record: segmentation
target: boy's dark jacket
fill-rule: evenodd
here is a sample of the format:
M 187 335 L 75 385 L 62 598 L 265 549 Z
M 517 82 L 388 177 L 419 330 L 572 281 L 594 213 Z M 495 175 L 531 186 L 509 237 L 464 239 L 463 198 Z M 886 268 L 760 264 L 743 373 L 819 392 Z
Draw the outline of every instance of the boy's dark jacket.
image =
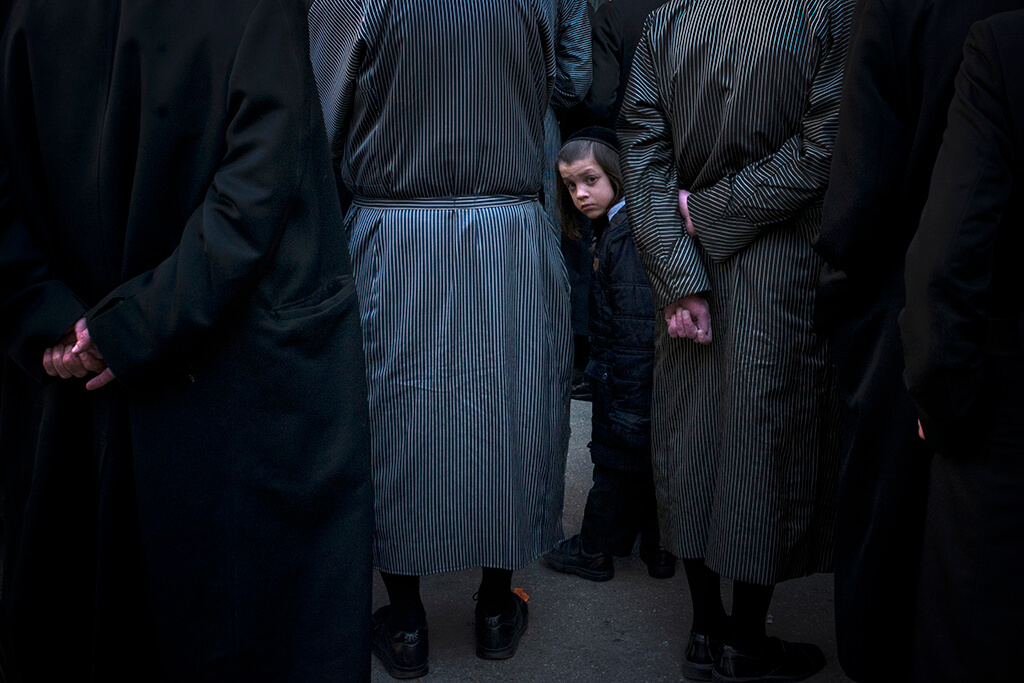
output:
M 617 469 L 638 471 L 650 469 L 650 411 L 654 356 L 655 305 L 631 233 L 626 208 L 621 208 L 601 232 L 600 226 L 605 220 L 595 221 L 596 241 L 590 303 L 591 356 L 586 372 L 593 394 L 591 456 L 595 464 Z

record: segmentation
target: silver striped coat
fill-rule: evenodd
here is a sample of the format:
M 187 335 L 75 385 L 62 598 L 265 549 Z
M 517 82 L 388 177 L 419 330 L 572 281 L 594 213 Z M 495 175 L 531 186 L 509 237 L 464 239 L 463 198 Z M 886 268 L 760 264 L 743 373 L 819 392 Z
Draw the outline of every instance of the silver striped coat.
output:
M 543 183 L 545 208 L 549 216 L 556 225 L 560 224 L 557 196 L 559 180 L 556 165 L 556 159 L 562 144 L 561 134 L 554 107 L 564 111 L 582 102 L 590 89 L 592 81 L 592 47 L 590 13 L 586 0 L 549 0 L 555 11 L 555 42 L 556 74 L 555 85 L 552 95 L 552 106 L 548 108 L 545 119 L 545 154 L 548 162 L 545 168 Z
M 713 341 L 708 347 L 668 337 L 663 317 L 659 316 L 653 407 L 653 456 L 664 544 L 678 556 L 705 559 L 710 568 L 729 578 L 767 584 L 830 568 L 838 454 L 838 401 L 826 348 L 811 329 L 811 310 L 820 261 L 810 247 L 819 225 L 836 124 L 854 0 L 674 0 L 652 13 L 638 48 L 619 123 L 627 199 L 633 209 L 635 238 L 659 309 L 689 294 L 704 292 L 710 303 Z M 678 208 L 678 189 L 691 189 L 688 206 L 698 237 L 687 237 Z
M 543 121 L 555 84 L 554 4 L 548 0 L 520 0 L 496 3 L 473 0 L 316 0 L 310 10 L 311 54 L 337 165 L 355 200 L 347 219 L 362 320 L 370 399 L 375 505 L 375 567 L 390 573 L 421 575 L 478 566 L 516 569 L 528 564 L 562 538 L 561 514 L 568 431 L 570 344 L 568 284 L 560 252 L 560 235 L 537 201 L 543 174 Z

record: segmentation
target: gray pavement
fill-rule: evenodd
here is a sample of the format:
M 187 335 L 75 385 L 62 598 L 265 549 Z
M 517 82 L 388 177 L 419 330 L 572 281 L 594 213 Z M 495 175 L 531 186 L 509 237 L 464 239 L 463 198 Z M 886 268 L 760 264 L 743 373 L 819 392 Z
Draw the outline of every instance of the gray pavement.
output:
M 424 577 L 420 586 L 429 624 L 430 674 L 423 679 L 428 683 L 494 681 L 549 682 L 580 681 L 645 683 L 659 681 L 682 681 L 680 663 L 688 632 L 691 608 L 681 565 L 674 579 L 652 580 L 635 552 L 633 557 L 615 560 L 615 579 L 602 584 L 551 571 L 537 562 L 513 575 L 513 585 L 529 593 L 530 623 L 514 658 L 504 661 L 488 661 L 475 657 L 472 597 L 480 581 L 479 569 Z M 836 661 L 831 575 L 817 575 L 777 586 L 768 633 L 785 639 L 817 643 L 829 658 L 827 667 L 810 681 L 817 683 L 840 683 L 848 681 Z M 590 404 L 573 401 L 571 418 L 572 432 L 567 464 L 564 525 L 567 536 L 578 531 L 591 478 L 591 465 L 586 444 L 590 436 Z M 374 586 L 374 609 L 387 603 L 386 593 L 377 575 Z M 393 681 L 374 658 L 371 681 L 378 683 Z M 732 587 L 723 585 L 727 606 Z

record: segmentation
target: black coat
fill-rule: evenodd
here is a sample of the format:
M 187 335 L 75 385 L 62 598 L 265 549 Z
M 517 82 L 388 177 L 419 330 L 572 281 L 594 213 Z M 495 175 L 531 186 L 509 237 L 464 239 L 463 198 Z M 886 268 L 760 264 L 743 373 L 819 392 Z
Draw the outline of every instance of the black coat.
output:
M 4 563 L 3 617 L 25 680 L 340 681 L 368 677 L 371 511 L 365 382 L 356 300 L 316 86 L 309 63 L 305 4 L 298 0 L 237 0 L 227 3 L 117 1 L 44 3 L 20 0 L 13 4 L 0 45 L 2 148 L 0 186 L 0 349 L 14 361 L 4 371 L 3 458 L 18 463 L 8 502 L 22 504 Z M 118 382 L 89 394 L 78 379 L 40 384 L 42 351 L 83 315 Z M 8 409 L 26 412 L 37 421 L 16 426 Z
M 962 59 L 962 45 L 972 23 L 991 14 L 1024 7 L 1022 0 L 913 0 L 901 3 L 890 0 L 865 0 L 858 3 L 840 113 L 840 121 L 820 233 L 814 246 L 828 263 L 826 279 L 818 305 L 822 318 L 850 319 L 849 304 L 860 309 L 902 269 L 907 248 L 916 230 L 945 126 L 948 107 L 953 94 L 953 80 Z
M 652 295 L 633 240 L 626 209 L 622 207 L 596 239 L 590 302 L 590 329 L 591 353 L 586 372 L 593 394 L 591 455 L 595 464 L 621 470 L 645 471 L 651 469 L 651 397 L 653 377 L 655 308 Z M 607 223 L 603 218 L 594 223 Z
M 634 53 L 641 37 L 647 17 L 655 9 L 665 3 L 665 0 L 629 0 L 625 2 L 606 2 L 598 8 L 593 19 L 593 81 L 585 102 L 592 124 L 615 129 L 631 70 Z
M 1024 560 L 1024 394 L 1024 270 L 1020 265 L 1024 242 L 1024 10 L 993 16 L 975 25 L 968 36 L 942 145 L 936 161 L 928 199 L 906 258 L 906 307 L 900 317 L 908 388 L 919 411 L 928 444 L 936 450 L 929 478 L 927 523 L 921 566 L 917 626 L 914 641 L 914 682 L 949 683 L 956 681 L 1011 681 L 1020 678 L 1019 649 L 1024 640 L 1024 587 L 1019 578 Z
M 816 329 L 828 338 L 845 404 L 836 529 L 835 590 L 838 658 L 848 676 L 859 681 L 901 681 L 910 679 L 910 648 L 879 649 L 878 642 L 909 642 L 912 636 L 927 491 L 930 450 L 917 436 L 915 408 L 903 384 L 903 355 L 896 318 L 904 303 L 904 257 L 920 219 L 942 134 L 965 38 L 972 23 L 993 13 L 1024 6 L 1024 0 L 861 0 L 857 5 L 830 176 L 816 248 L 825 260 L 815 302 Z
M 906 260 L 907 305 L 901 316 L 907 386 L 919 410 L 929 444 L 945 455 L 960 457 L 976 443 L 975 407 L 988 363 L 996 356 L 1021 355 L 1021 314 L 1024 310 L 1024 230 L 1024 56 L 1021 49 L 1024 24 L 1024 12 L 1015 12 L 977 25 L 968 39 L 941 149 L 936 161 L 929 196 Z

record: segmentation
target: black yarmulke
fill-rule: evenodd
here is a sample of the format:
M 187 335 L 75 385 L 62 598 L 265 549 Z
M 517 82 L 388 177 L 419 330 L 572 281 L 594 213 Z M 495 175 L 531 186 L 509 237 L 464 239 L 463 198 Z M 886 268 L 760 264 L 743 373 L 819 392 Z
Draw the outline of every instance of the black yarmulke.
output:
M 568 138 L 565 143 L 577 140 L 588 140 L 602 143 L 608 146 L 617 152 L 619 151 L 617 136 L 614 130 L 606 127 L 596 126 L 589 126 L 578 131 Z

